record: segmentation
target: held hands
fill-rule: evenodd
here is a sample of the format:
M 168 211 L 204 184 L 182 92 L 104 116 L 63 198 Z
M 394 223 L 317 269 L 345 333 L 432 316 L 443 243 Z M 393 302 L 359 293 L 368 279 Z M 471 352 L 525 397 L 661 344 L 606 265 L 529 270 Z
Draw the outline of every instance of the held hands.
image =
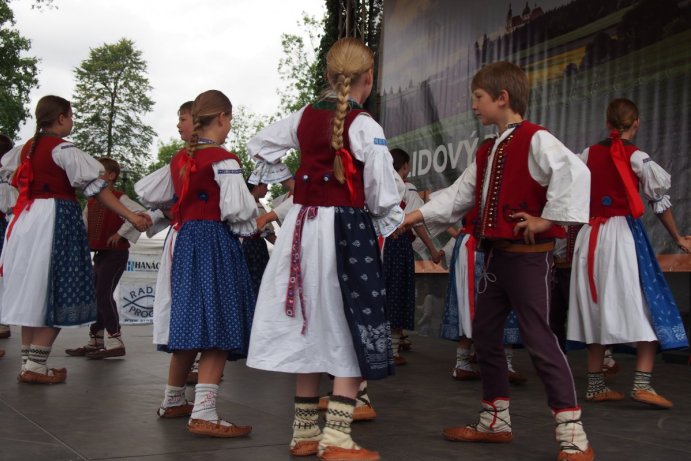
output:
M 150 216 L 144 213 L 132 213 L 128 220 L 138 231 L 142 232 L 146 231 L 150 227 L 151 227 L 153 223 Z
M 112 235 L 107 239 L 107 246 L 110 247 L 116 247 L 122 237 L 117 233 L 116 233 Z
M 526 244 L 535 244 L 535 235 L 548 230 L 553 225 L 552 221 L 539 217 L 532 216 L 524 212 L 518 212 L 511 215 L 509 217 L 520 221 L 514 228 L 513 233 L 516 237 L 523 230 L 523 238 Z
M 677 239 L 676 243 L 682 252 L 687 254 L 691 253 L 691 236 L 681 236 Z
M 432 256 L 432 260 L 435 264 L 439 264 L 441 261 L 445 256 L 445 252 L 442 250 L 438 250 L 440 251 L 435 251 L 435 252 Z

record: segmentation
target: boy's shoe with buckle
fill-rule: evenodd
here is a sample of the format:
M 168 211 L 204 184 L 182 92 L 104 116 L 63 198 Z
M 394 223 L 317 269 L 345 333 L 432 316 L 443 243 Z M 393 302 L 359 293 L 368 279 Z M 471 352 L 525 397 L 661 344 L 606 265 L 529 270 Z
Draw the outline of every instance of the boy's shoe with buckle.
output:
M 187 423 L 187 428 L 189 432 L 199 435 L 222 438 L 230 438 L 241 437 L 249 435 L 252 430 L 252 426 L 241 426 L 233 424 L 227 425 L 220 424 L 220 422 L 209 421 L 200 419 L 192 419 Z
M 659 408 L 664 409 L 668 409 L 673 407 L 673 403 L 669 400 L 654 392 L 649 390 L 633 390 L 631 393 L 631 398 L 635 401 L 643 403 Z
M 335 446 L 327 446 L 317 457 L 322 461 L 378 461 L 381 459 L 378 452 L 368 450 L 361 447 L 349 449 Z
M 193 403 L 184 403 L 186 404 L 175 406 L 165 408 L 161 407 L 158 409 L 157 414 L 160 418 L 170 418 L 187 417 L 191 415 L 194 406 Z

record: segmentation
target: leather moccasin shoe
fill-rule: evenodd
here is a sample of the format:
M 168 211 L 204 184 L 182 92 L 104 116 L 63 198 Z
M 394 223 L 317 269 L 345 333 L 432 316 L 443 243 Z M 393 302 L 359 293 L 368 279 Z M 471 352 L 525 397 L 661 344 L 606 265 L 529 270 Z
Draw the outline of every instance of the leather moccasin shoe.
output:
M 87 346 L 84 346 L 80 347 L 71 349 L 67 349 L 66 348 L 65 353 L 70 356 L 85 356 L 89 353 L 97 351 L 98 349 L 97 347 Z
M 312 441 L 304 440 L 302 441 L 298 441 L 294 446 L 290 448 L 290 454 L 294 456 L 309 456 L 316 455 L 318 452 L 319 441 Z
M 558 455 L 557 461 L 594 461 L 594 452 L 590 444 L 586 450 L 587 451 L 569 452 L 561 451 Z
M 668 409 L 673 407 L 673 403 L 669 400 L 654 392 L 646 390 L 634 390 L 631 394 L 631 398 L 636 401 L 643 403 L 663 409 Z
M 586 396 L 586 400 L 590 402 L 597 402 L 616 401 L 620 401 L 624 399 L 624 395 L 620 392 L 609 389 L 607 390 L 591 396 Z
M 356 406 L 353 413 L 353 421 L 370 421 L 375 419 L 377 415 L 371 404 L 363 404 L 365 405 Z
M 63 368 L 60 369 L 49 369 L 50 373 L 44 374 L 26 370 L 22 371 L 18 376 L 18 380 L 19 382 L 35 384 L 57 384 L 66 382 L 67 370 Z
M 182 405 L 163 408 L 162 407 L 158 409 L 157 414 L 160 418 L 171 418 L 186 417 L 191 415 L 194 405 L 192 404 L 188 403 Z
M 464 381 L 476 380 L 480 379 L 480 373 L 476 371 L 459 368 L 455 368 L 452 372 L 452 376 L 455 380 Z
M 126 355 L 126 351 L 124 347 L 119 347 L 111 349 L 102 348 L 86 353 L 85 356 L 90 359 L 102 359 L 114 357 L 120 357 Z
M 495 443 L 508 443 L 512 441 L 512 432 L 481 432 L 472 426 L 466 426 L 464 427 L 455 427 L 445 428 L 443 431 L 444 438 L 451 441 L 478 442 Z
M 323 461 L 378 461 L 381 459 L 378 452 L 368 450 L 363 448 L 355 449 L 349 449 L 332 446 L 327 446 L 319 456 L 319 459 Z
M 193 419 L 188 422 L 187 427 L 189 432 L 199 435 L 222 438 L 230 438 L 248 436 L 252 430 L 252 426 L 241 426 L 233 424 L 229 425 L 223 425 L 218 422 L 209 421 L 198 419 Z

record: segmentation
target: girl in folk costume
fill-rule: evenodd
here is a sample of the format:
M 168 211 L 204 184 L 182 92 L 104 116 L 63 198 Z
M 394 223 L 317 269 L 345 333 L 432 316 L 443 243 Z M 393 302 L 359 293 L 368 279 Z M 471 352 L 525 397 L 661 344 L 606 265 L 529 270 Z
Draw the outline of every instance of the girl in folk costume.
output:
M 586 399 L 597 402 L 624 399 L 623 394 L 609 389 L 604 382 L 602 363 L 607 344 L 636 343 L 637 360 L 631 399 L 661 408 L 671 408 L 672 402 L 656 393 L 650 383 L 657 349 L 687 348 L 688 342 L 678 310 L 640 220 L 645 208 L 639 196 L 639 187 L 658 217 L 681 250 L 687 253 L 691 250 L 691 237 L 679 235 L 666 191 L 670 188 L 670 175 L 631 142 L 640 127 L 638 108 L 628 99 L 614 99 L 607 108 L 607 127 L 612 130 L 610 138 L 586 149 L 581 155 L 592 174 L 590 210 L 592 219 L 578 234 L 574 253 L 567 339 L 588 343 L 588 387 Z
M 87 197 L 95 196 L 107 207 L 132 223 L 139 230 L 146 230 L 150 220 L 129 210 L 115 197 L 101 177 L 105 170 L 100 163 L 62 138 L 70 134 L 73 124 L 71 105 L 67 100 L 56 96 L 45 96 L 39 100 L 36 110 L 37 128 L 34 137 L 21 148 L 3 158 L 1 176 L 6 179 L 13 174 L 12 185 L 20 191 L 13 210 L 14 216 L 6 234 L 1 261 L 2 298 L 0 302 L 0 322 L 22 326 L 22 370 L 18 377 L 20 382 L 48 384 L 65 382 L 67 370 L 50 368 L 46 364 L 53 344 L 62 327 L 84 325 L 96 321 L 96 305 L 93 269 L 80 207 L 76 197 L 75 188 L 81 188 Z
M 434 263 L 439 263 L 444 253 L 437 250 L 429 234 L 423 224 L 419 224 L 410 231 L 395 237 L 391 237 L 384 240 L 383 251 L 383 263 L 387 297 L 387 313 L 392 332 L 392 344 L 395 364 L 400 366 L 407 363 L 406 359 L 400 355 L 399 349 L 410 346 L 404 335 L 404 330 L 413 330 L 415 325 L 415 260 L 412 242 L 415 238 L 414 232 L 423 242 L 430 253 Z M 400 177 L 404 187 L 403 193 L 401 197 L 401 206 L 405 212 L 412 212 L 424 204 L 413 184 L 405 181 L 410 171 L 409 154 L 400 148 L 390 150 L 393 161 L 394 168 Z
M 167 348 L 189 365 L 200 350 L 199 377 L 195 390 L 195 401 L 187 427 L 191 433 L 216 437 L 237 437 L 249 434 L 252 427 L 235 425 L 221 419 L 215 410 L 218 387 L 226 359 L 243 357 L 247 350 L 254 305 L 251 282 L 236 233 L 247 236 L 255 230 L 256 207 L 244 181 L 238 158 L 221 147 L 230 130 L 232 107 L 227 97 L 219 91 L 209 90 L 195 98 L 192 110 L 194 129 L 189 145 L 176 154 L 169 165 L 162 168 L 163 172 L 149 178 L 159 180 L 157 185 L 153 180 L 138 190 L 146 204 L 167 205 L 177 198 L 172 208 L 174 223 L 177 232 L 172 259 L 170 327 Z M 177 406 L 185 410 L 184 383 L 168 383 L 161 411 Z
M 379 460 L 378 453 L 359 447 L 349 436 L 358 387 L 362 379 L 379 379 L 391 375 L 394 369 L 389 326 L 385 312 L 385 290 L 376 234 L 388 236 L 403 219 L 394 171 L 382 129 L 361 107 L 371 92 L 373 81 L 373 53 L 360 40 L 345 37 L 334 44 L 327 54 L 327 74 L 332 90 L 327 96 L 263 130 L 247 144 L 250 154 L 258 160 L 271 163 L 276 162 L 292 147 L 301 151 L 301 163 L 296 175 L 294 205 L 286 217 L 265 273 L 258 298 L 247 363 L 250 367 L 297 374 L 293 436 L 290 446 L 291 454 L 301 456 L 318 454 L 321 460 Z M 319 383 L 323 372 L 335 376 L 323 434 L 318 424 Z

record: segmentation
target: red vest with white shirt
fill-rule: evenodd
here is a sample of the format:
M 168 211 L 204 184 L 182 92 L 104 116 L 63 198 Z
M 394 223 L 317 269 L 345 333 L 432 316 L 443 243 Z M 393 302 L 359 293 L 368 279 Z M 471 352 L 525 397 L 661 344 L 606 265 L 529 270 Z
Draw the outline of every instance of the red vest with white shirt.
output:
M 60 168 L 53 159 L 52 154 L 54 149 L 61 144 L 68 143 L 60 148 L 74 147 L 72 144 L 59 137 L 44 135 L 39 138 L 38 144 L 31 158 L 31 164 L 33 175 L 33 179 L 29 191 L 29 199 L 50 198 L 69 200 L 76 200 L 75 190 L 72 186 L 64 169 Z M 24 145 L 21 152 L 21 159 L 24 160 L 27 156 L 30 150 L 33 140 L 31 140 Z
M 90 198 L 87 203 L 87 232 L 90 250 L 126 250 L 131 246 L 126 239 L 120 238 L 116 246 L 108 246 L 107 240 L 119 230 L 124 221 L 118 214 L 105 207 L 101 202 L 94 198 Z M 122 195 L 124 195 L 122 191 L 112 190 L 113 195 L 119 200 Z
M 591 188 L 590 211 L 591 217 L 603 217 L 626 216 L 631 214 L 627 198 L 626 188 L 615 165 L 610 152 L 611 140 L 607 139 L 589 148 L 588 158 L 586 163 L 591 173 Z M 627 173 L 631 175 L 637 191 L 639 186 L 639 179 L 630 167 L 630 156 L 639 149 L 629 141 L 622 140 L 629 167 Z

